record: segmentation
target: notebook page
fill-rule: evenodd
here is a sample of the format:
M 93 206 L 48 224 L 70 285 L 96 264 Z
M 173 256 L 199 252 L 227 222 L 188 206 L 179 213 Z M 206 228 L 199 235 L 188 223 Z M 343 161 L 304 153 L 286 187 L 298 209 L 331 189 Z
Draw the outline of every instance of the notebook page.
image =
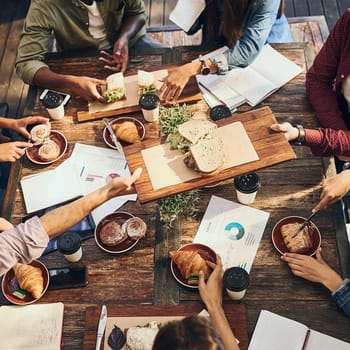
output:
M 350 350 L 350 344 L 342 341 L 333 337 L 327 335 L 313 330 L 312 329 L 306 346 L 306 350 L 328 350 L 332 349 L 341 350 Z
M 277 87 L 281 87 L 300 73 L 302 72 L 302 68 L 297 65 L 293 62 L 281 54 L 276 50 L 267 44 L 264 47 L 256 59 L 252 63 L 250 67 L 270 81 Z
M 247 350 L 301 350 L 303 345 L 308 328 L 304 325 L 300 323 L 265 310 L 262 310 L 259 316 L 251 341 Z

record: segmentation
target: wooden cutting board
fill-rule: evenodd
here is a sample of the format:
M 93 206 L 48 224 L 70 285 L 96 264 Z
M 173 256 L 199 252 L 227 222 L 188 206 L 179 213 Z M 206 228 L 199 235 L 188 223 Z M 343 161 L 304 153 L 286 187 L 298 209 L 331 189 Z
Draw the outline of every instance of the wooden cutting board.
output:
M 200 304 L 192 305 L 187 304 L 185 305 L 170 305 L 148 306 L 135 305 L 131 306 L 125 305 L 107 305 L 107 311 L 108 317 L 126 317 L 149 316 L 185 316 L 196 315 L 202 310 L 204 306 Z M 226 316 L 235 335 L 239 341 L 240 350 L 248 350 L 248 342 L 247 321 L 246 306 L 243 304 L 223 304 Z M 98 325 L 101 307 L 98 306 L 94 307 L 87 307 L 85 315 L 85 324 L 83 346 L 83 350 L 94 350 L 95 348 Z M 102 345 L 101 349 L 106 350 Z
M 129 74 L 131 73 L 125 75 L 125 79 L 126 99 L 109 104 L 102 104 L 98 102 L 94 102 L 89 105 L 89 110 L 81 111 L 77 111 L 77 118 L 78 122 L 100 119 L 104 117 L 117 116 L 122 114 L 140 111 L 140 108 L 138 103 L 139 99 L 139 95 L 137 93 L 138 84 L 137 83 L 137 74 Z M 201 95 L 195 77 L 192 77 L 184 89 L 180 97 L 177 101 L 177 103 L 193 103 L 201 99 Z M 174 65 L 167 65 L 158 69 L 153 71 L 156 79 L 165 77 L 168 71 L 177 66 Z M 162 103 L 162 105 L 169 105 L 169 103 Z M 162 83 L 158 83 L 158 89 Z
M 220 120 L 216 122 L 219 127 L 240 121 L 243 125 L 256 152 L 259 158 L 258 160 L 224 169 L 214 176 L 200 177 L 188 181 L 154 190 L 144 159 L 142 155 L 141 151 L 165 143 L 165 138 L 160 138 L 148 140 L 138 144 L 134 144 L 124 148 L 124 152 L 131 172 L 135 171 L 136 168 L 141 167 L 143 171 L 140 178 L 135 185 L 139 200 L 142 203 L 148 202 L 186 191 L 217 183 L 219 181 L 226 180 L 234 177 L 289 160 L 296 158 L 296 154 L 282 133 L 273 132 L 269 127 L 273 124 L 278 122 L 269 107 L 265 107 L 240 114 L 235 114 L 231 117 Z M 234 138 L 232 141 L 232 147 L 236 147 Z

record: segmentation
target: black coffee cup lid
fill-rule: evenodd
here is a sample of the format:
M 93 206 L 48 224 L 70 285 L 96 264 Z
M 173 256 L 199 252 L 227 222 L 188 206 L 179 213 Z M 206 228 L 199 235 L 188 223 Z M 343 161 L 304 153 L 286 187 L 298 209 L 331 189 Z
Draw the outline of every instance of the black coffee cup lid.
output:
M 234 184 L 237 190 L 243 193 L 253 193 L 257 191 L 260 187 L 260 179 L 257 173 L 250 173 L 245 175 L 235 177 L 234 182 Z
M 214 106 L 214 107 L 210 109 L 210 118 L 215 121 L 218 120 L 223 119 L 223 118 L 232 116 L 232 114 L 230 110 L 227 106 L 220 104 L 221 105 Z
M 63 97 L 62 95 L 51 91 L 47 93 L 42 101 L 43 105 L 47 108 L 55 108 L 61 105 L 63 101 Z
M 71 254 L 75 253 L 80 247 L 81 245 L 81 238 L 79 234 L 75 232 L 67 232 L 58 237 L 57 243 L 58 249 L 62 254 Z
M 160 103 L 160 99 L 157 94 L 151 93 L 146 93 L 142 95 L 139 100 L 139 106 L 143 109 L 147 110 L 151 110 L 157 107 Z
M 232 267 L 225 270 L 223 278 L 223 283 L 225 288 L 229 289 L 229 290 L 237 292 L 245 290 L 249 285 L 249 276 L 248 272 L 244 269 L 240 267 Z

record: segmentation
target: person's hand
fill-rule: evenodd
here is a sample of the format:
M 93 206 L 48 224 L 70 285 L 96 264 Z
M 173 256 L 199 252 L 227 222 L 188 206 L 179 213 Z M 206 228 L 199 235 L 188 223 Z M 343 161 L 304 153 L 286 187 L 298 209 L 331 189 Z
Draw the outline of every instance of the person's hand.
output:
M 100 93 L 101 86 L 106 86 L 106 81 L 98 79 L 85 76 L 70 76 L 68 77 L 70 85 L 70 91 L 75 97 L 80 98 L 86 101 L 99 101 L 105 104 L 106 100 Z
M 274 131 L 279 132 L 283 132 L 285 137 L 288 141 L 291 141 L 297 139 L 299 132 L 297 128 L 292 126 L 290 123 L 286 122 L 285 123 L 279 124 L 274 124 L 269 127 Z
M 26 117 L 18 119 L 14 119 L 13 126 L 12 124 L 12 129 L 18 132 L 28 139 L 30 140 L 31 136 L 30 134 L 26 128 L 28 125 L 35 124 L 49 124 L 49 119 L 44 117 L 38 116 L 29 116 L 31 117 Z
M 0 217 L 0 232 L 6 231 L 12 229 L 14 227 L 9 221 L 2 217 Z
M 167 102 L 173 100 L 177 100 L 191 77 L 196 74 L 196 63 L 189 63 L 182 66 L 169 70 L 168 76 L 162 79 L 163 84 L 160 89 L 160 94 L 161 98 Z
M 347 193 L 350 188 L 350 170 L 345 170 L 340 173 L 336 174 L 336 175 L 329 178 L 323 180 L 323 190 L 320 197 L 320 202 L 314 207 L 313 211 L 323 209 L 334 203 L 343 197 Z
M 223 279 L 224 272 L 222 263 L 220 255 L 216 255 L 216 265 L 208 260 L 207 263 L 213 270 L 209 277 L 207 281 L 205 282 L 203 270 L 199 272 L 199 291 L 201 299 L 207 307 L 209 312 L 222 304 Z
M 98 59 L 106 64 L 104 68 L 111 71 L 116 72 L 120 71 L 124 73 L 126 71 L 129 57 L 128 42 L 126 39 L 121 38 L 116 41 L 113 50 L 113 54 L 109 54 L 108 52 L 104 51 L 99 51 L 102 56 Z
M 24 155 L 26 147 L 32 147 L 32 144 L 28 142 L 14 141 L 16 142 L 11 142 L 0 144 L 0 162 L 14 162 Z
M 121 193 L 125 193 L 129 192 L 132 188 L 133 183 L 138 180 L 142 172 L 142 168 L 137 168 L 131 176 L 127 177 L 118 177 L 111 180 L 109 184 L 106 185 L 110 187 L 109 190 L 109 197 L 112 198 L 118 195 L 121 195 Z
M 305 279 L 313 282 L 317 282 L 322 284 L 332 292 L 337 289 L 342 282 L 342 278 L 324 261 L 321 255 L 321 250 L 319 249 L 316 253 L 316 259 L 310 256 L 292 253 L 286 253 L 280 258 L 284 261 L 287 262 L 292 272 L 296 276 L 301 277 Z
M 349 162 L 350 161 L 350 157 L 348 156 L 343 156 L 339 155 L 341 156 L 337 156 L 338 159 L 344 162 Z

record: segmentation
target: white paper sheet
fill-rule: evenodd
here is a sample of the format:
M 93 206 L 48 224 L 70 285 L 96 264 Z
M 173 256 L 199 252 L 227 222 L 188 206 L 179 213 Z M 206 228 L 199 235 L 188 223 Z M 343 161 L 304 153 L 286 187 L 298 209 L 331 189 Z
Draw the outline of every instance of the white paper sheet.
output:
M 194 239 L 194 243 L 201 243 L 208 246 L 221 256 L 224 269 L 234 266 L 239 266 L 249 272 L 251 268 L 260 242 L 269 217 L 269 213 L 224 199 L 216 196 L 212 196 L 198 230 Z M 232 192 L 234 190 L 232 185 Z
M 169 16 L 169 19 L 185 31 L 188 31 L 200 15 L 205 8 L 205 0 L 178 0 L 178 1 L 175 7 L 171 12 Z
M 91 192 L 103 186 L 112 178 L 129 176 L 130 172 L 124 155 L 112 149 L 76 143 L 74 147 L 71 157 L 59 165 L 56 169 L 32 175 L 22 178 L 21 183 L 27 213 L 31 213 L 38 210 L 52 206 Z M 130 194 L 113 198 L 101 205 L 92 212 L 92 216 L 96 225 L 106 215 L 118 209 L 128 200 L 137 200 L 137 194 Z

